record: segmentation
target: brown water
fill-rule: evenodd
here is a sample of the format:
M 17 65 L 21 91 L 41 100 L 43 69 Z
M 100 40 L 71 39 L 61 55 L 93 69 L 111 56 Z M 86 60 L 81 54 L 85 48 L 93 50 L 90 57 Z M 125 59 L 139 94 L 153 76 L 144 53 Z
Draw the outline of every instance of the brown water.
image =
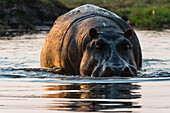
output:
M 123 113 L 169 113 L 170 111 L 170 41 L 170 31 L 168 30 L 162 32 L 150 31 L 140 31 L 136 30 L 137 34 L 139 38 L 142 48 L 143 56 L 143 65 L 142 70 L 139 71 L 139 76 L 134 78 L 126 77 L 105 77 L 101 78 L 95 77 L 82 77 L 79 75 L 75 76 L 69 75 L 67 76 L 63 75 L 59 75 L 52 73 L 42 72 L 33 70 L 27 71 L 22 68 L 40 68 L 39 62 L 39 58 L 42 45 L 47 33 L 36 34 L 20 36 L 11 38 L 9 37 L 0 37 L 0 69 L 1 67 L 0 76 L 0 113 L 51 113 L 56 112 L 60 113 L 61 111 L 66 113 L 71 112 L 98 112 L 102 113 L 106 112 Z

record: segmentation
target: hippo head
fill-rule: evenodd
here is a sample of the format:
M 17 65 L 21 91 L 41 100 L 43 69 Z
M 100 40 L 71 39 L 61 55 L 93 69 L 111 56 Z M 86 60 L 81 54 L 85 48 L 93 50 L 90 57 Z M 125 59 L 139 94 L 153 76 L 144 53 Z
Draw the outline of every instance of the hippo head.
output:
M 90 36 L 92 40 L 88 43 L 87 42 L 86 47 L 84 51 L 80 66 L 80 74 L 85 75 L 90 75 L 93 77 L 100 77 L 119 76 L 136 76 L 137 74 L 137 67 L 134 58 L 133 50 L 133 46 L 129 39 L 132 35 L 132 30 L 129 28 L 123 33 L 105 32 L 96 32 L 98 31 L 94 28 L 93 28 L 89 30 L 89 36 Z

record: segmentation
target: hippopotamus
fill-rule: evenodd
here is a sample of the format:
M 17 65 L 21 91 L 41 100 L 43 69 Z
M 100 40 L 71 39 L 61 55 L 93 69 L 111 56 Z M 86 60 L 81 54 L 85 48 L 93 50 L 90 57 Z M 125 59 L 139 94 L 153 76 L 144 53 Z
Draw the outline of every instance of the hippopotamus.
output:
M 137 36 L 131 26 L 120 17 L 114 13 L 103 8 L 93 5 L 88 4 L 76 8 L 64 14 L 57 18 L 47 36 L 43 45 L 40 58 L 41 66 L 43 68 L 59 69 L 61 71 L 67 74 L 78 75 L 76 74 L 84 75 L 88 75 L 92 77 L 99 77 L 122 76 L 137 76 L 137 71 L 142 65 L 142 56 L 140 44 Z

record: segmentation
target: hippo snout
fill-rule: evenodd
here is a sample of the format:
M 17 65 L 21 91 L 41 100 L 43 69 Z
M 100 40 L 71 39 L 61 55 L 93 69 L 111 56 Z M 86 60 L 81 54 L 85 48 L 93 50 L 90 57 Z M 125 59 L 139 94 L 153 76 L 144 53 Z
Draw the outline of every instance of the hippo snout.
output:
M 122 71 L 121 76 L 137 76 L 137 69 L 133 66 L 125 66 Z
M 98 66 L 93 72 L 91 76 L 94 77 L 104 77 L 119 76 L 126 76 L 124 77 L 129 76 L 137 76 L 137 69 L 133 66 L 111 66 L 113 67 L 109 66 Z

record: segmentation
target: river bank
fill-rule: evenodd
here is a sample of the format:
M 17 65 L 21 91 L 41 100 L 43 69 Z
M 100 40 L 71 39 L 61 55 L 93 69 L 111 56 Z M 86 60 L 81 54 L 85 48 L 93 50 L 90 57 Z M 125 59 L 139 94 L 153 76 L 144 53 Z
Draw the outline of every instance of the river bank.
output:
M 5 36 L 9 35 L 14 31 L 19 31 L 19 34 L 21 30 L 22 31 L 26 32 L 34 30 L 35 31 L 45 30 L 49 30 L 50 28 L 53 24 L 56 18 L 62 14 L 68 11 L 69 9 L 59 2 L 55 1 L 46 2 L 41 0 L 34 0 L 34 2 L 30 2 L 29 0 L 1 0 L 0 3 L 0 36 Z
M 40 31 L 49 31 L 57 17 L 69 11 L 69 10 L 84 4 L 93 4 L 107 9 L 114 12 L 124 19 L 126 21 L 132 26 L 137 29 L 161 30 L 168 29 L 170 28 L 170 5 L 168 1 L 169 0 L 163 0 L 165 1 L 158 0 L 156 3 L 156 0 L 152 0 L 152 2 L 145 0 L 142 2 L 138 0 L 137 1 L 131 0 L 126 0 L 126 2 L 114 0 L 97 0 L 99 1 L 89 0 L 84 1 L 78 0 L 71 1 L 63 0 L 34 0 L 34 4 L 28 0 L 1 0 L 0 3 L 0 36 L 12 36 L 21 35 L 26 33 L 30 34 L 39 32 Z

